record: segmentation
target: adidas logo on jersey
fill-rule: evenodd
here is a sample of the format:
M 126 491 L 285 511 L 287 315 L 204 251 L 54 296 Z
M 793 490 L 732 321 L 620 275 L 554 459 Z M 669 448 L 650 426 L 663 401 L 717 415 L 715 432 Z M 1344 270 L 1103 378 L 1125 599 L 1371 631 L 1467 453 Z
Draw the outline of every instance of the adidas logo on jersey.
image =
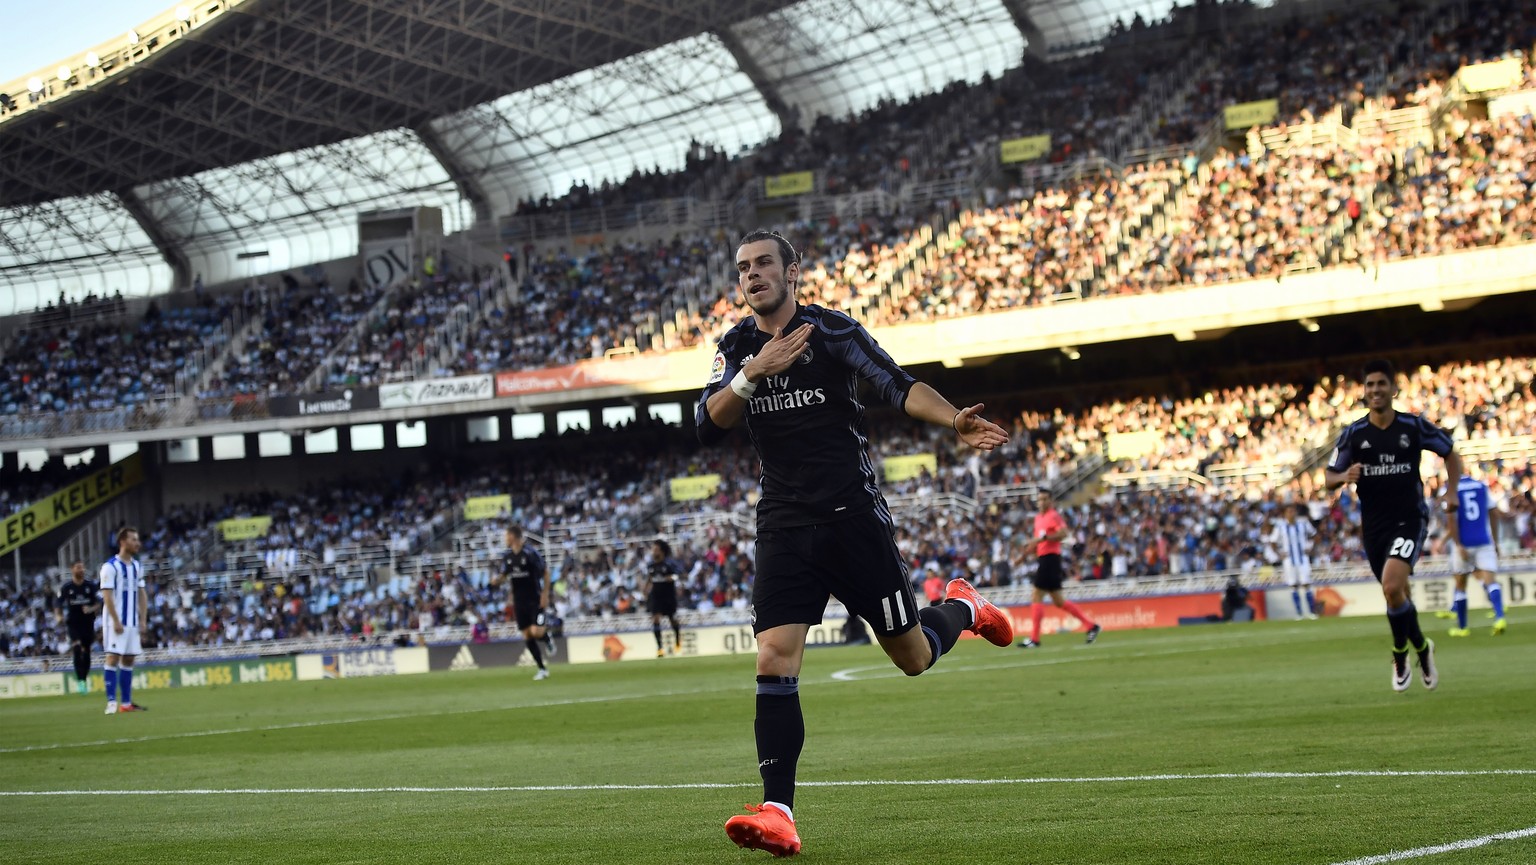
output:
M 449 669 L 454 671 L 467 670 L 477 670 L 478 666 L 468 646 L 463 644 L 451 662 Z
M 1370 449 L 1371 447 L 1369 440 L 1367 440 L 1362 442 L 1361 447 L 1362 450 L 1366 449 Z

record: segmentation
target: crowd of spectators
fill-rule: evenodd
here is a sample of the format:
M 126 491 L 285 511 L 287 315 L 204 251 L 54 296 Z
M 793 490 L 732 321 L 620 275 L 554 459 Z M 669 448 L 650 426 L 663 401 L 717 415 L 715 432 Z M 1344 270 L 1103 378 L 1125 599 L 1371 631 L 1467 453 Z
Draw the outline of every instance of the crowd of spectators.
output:
M 1135 293 L 1282 275 L 1347 259 L 1363 264 L 1536 238 L 1536 124 L 1529 115 L 1486 118 L 1450 114 L 1431 145 L 1373 137 L 1143 165 L 1032 190 L 1020 184 L 983 208 L 797 222 L 788 233 L 804 254 L 802 300 L 850 310 L 872 325 L 996 311 L 1072 297 Z M 243 578 L 159 589 L 154 603 L 163 641 L 193 643 L 424 627 L 506 617 L 486 562 L 413 577 L 349 569 L 347 551 L 371 547 L 410 557 L 447 535 L 466 496 L 513 493 L 513 518 L 540 534 L 557 526 L 610 525 L 623 541 L 600 551 L 562 557 L 558 604 L 563 615 L 628 613 L 639 604 L 639 561 L 668 477 L 714 472 L 723 478 L 715 494 L 670 511 L 747 514 L 757 485 L 751 453 L 740 443 L 717 451 L 619 446 L 601 468 L 581 459 L 551 459 L 466 473 L 442 471 L 174 508 L 146 530 L 147 554 L 181 571 L 228 572 L 235 553 L 215 537 L 219 518 L 270 514 L 273 526 Z M 212 399 L 293 392 L 324 362 L 321 386 L 378 383 L 426 361 L 437 374 L 557 365 L 632 346 L 639 351 L 692 345 L 716 336 L 741 314 L 728 267 L 732 237 L 718 236 L 619 245 L 586 254 L 529 251 L 509 306 L 479 305 L 479 326 L 462 339 L 443 325 L 491 288 L 484 277 L 441 277 L 404 289 L 353 346 L 340 344 L 382 295 L 355 282 L 340 293 L 322 281 L 245 296 L 243 306 L 264 316 L 259 330 L 200 395 Z M 965 178 L 1002 139 L 1050 131 L 1056 162 L 1126 139 L 1125 121 L 1140 94 L 1165 91 L 1153 73 L 1188 56 L 1173 40 L 1153 49 L 1026 64 L 999 77 L 789 131 L 739 163 L 695 142 L 682 175 L 653 172 L 519 208 L 533 214 L 664 198 L 716 171 L 763 175 L 803 169 L 814 155 L 824 192 L 894 189 L 905 181 Z M 1154 442 L 1115 468 L 1203 473 L 1222 463 L 1292 465 L 1353 412 L 1352 389 L 1334 378 L 1105 401 L 1079 411 L 1008 408 L 1016 441 L 997 455 L 954 454 L 925 432 L 902 427 L 873 444 L 878 455 L 935 451 L 937 469 L 886 487 L 889 495 L 980 497 L 982 486 L 1054 483 L 1118 434 L 1154 433 Z M 1276 97 L 1284 125 L 1435 102 L 1459 65 L 1530 49 L 1536 29 L 1531 9 L 1485 0 L 1453 12 L 1417 12 L 1410 27 L 1368 13 L 1236 30 L 1192 95 L 1146 133 L 1171 144 L 1192 141 L 1228 103 Z M 1312 474 L 1279 489 L 1261 483 L 1115 491 L 1069 509 L 1072 573 L 1086 580 L 1265 566 L 1274 556 L 1262 540 L 1277 507 L 1300 501 L 1319 528 L 1319 561 L 1358 559 L 1351 498 L 1326 499 Z M 200 346 L 218 346 L 237 301 L 229 298 L 122 322 L 117 300 L 48 312 L 47 326 L 25 329 L 8 348 L 0 378 L 0 410 L 9 415 L 130 408 L 164 392 Z M 1451 428 L 1461 440 L 1528 434 L 1536 417 L 1529 357 L 1421 368 L 1408 374 L 1399 405 Z M 911 509 L 898 514 L 898 542 L 917 572 L 936 569 L 991 585 L 1016 580 L 1031 564 L 1021 542 L 1027 508 L 984 504 L 975 515 Z M 752 538 L 733 523 L 703 520 L 684 537 L 684 605 L 700 609 L 742 605 L 751 582 Z M 12 649 L 45 651 L 52 623 L 42 583 L 0 596 L 0 619 Z M 1521 459 L 1486 466 L 1520 544 L 1531 546 L 1532 466 Z M 951 222 L 914 291 L 895 292 L 893 278 L 916 258 L 936 217 Z M 38 482 L 0 490 L 0 513 L 13 511 L 45 490 Z M 1121 29 L 1116 35 L 1176 31 L 1179 18 Z M 317 567 L 294 568 L 281 552 L 302 554 Z
M 729 161 L 729 156 L 716 146 L 692 140 L 685 152 L 683 169 L 675 172 L 664 172 L 658 168 L 634 170 L 629 177 L 621 181 L 605 180 L 594 186 L 584 181 L 575 181 L 565 195 L 552 198 L 547 195 L 519 200 L 515 210 L 515 215 L 526 216 L 567 212 L 607 207 L 618 207 L 688 194 L 693 186 L 707 178 L 711 170 L 722 170 Z
M 158 399 L 178 395 L 178 374 L 185 379 L 196 375 L 205 350 L 215 352 L 228 341 L 233 302 L 210 302 L 201 305 L 164 309 L 152 301 L 141 316 L 77 315 L 19 331 L 0 360 L 0 414 L 19 418 L 61 412 L 133 411 Z
M 872 325 L 989 312 L 1059 299 L 1158 291 L 1177 286 L 1283 276 L 1290 269 L 1384 260 L 1536 237 L 1529 165 L 1533 141 L 1530 118 L 1452 119 L 1439 145 L 1423 146 L 1382 137 L 1249 153 L 1219 152 L 1204 164 L 1192 155 L 1035 188 L 1021 180 L 984 207 L 951 215 L 949 200 L 921 210 L 800 223 L 791 228 L 805 253 L 804 300 L 845 308 Z M 1447 77 L 1462 64 L 1529 50 L 1535 17 L 1503 0 L 1484 0 L 1453 14 L 1440 9 L 1412 13 L 1406 25 L 1369 13 L 1269 21 L 1247 3 L 1196 3 L 1150 25 L 1137 20 L 1113 29 L 1098 51 L 1027 60 L 1001 76 L 871 108 L 855 117 L 814 119 L 738 159 L 693 141 L 682 173 L 640 172 L 626 180 L 522 205 L 524 213 L 547 213 L 677 195 L 708 174 L 737 171 L 739 180 L 816 165 L 824 193 L 889 188 L 908 180 L 974 179 L 1001 139 L 1050 132 L 1056 160 L 1069 162 L 1150 125 L 1166 143 L 1189 143 L 1229 103 L 1277 96 L 1283 125 L 1328 116 L 1348 122 L 1357 114 L 1438 99 Z M 357 345 L 337 346 L 379 298 L 377 290 L 354 283 L 341 293 L 321 282 L 263 294 L 264 327 L 199 395 L 211 400 L 293 392 L 330 358 L 315 386 L 338 387 L 402 377 L 562 364 L 619 351 L 683 348 L 716 336 L 741 314 L 729 272 L 730 237 L 721 235 L 619 245 L 585 254 L 529 249 L 510 305 L 469 303 L 486 291 L 482 280 L 438 278 L 401 290 L 387 314 L 368 324 Z M 56 339 L 36 330 L 12 348 L 0 387 L 0 405 L 22 414 L 141 404 L 185 358 L 186 329 L 210 324 L 197 320 L 154 338 L 159 349 L 129 360 L 92 351 L 106 366 L 83 371 L 69 344 L 104 337 L 77 327 Z M 1171 98 L 1192 45 L 1213 27 L 1226 34 L 1189 100 Z M 954 232 L 940 232 L 936 258 L 913 287 L 897 279 L 925 250 L 928 224 L 952 217 Z M 1143 96 L 1189 113 L 1148 120 L 1140 100 Z M 475 326 L 444 327 L 468 311 Z
M 583 442 L 553 441 L 537 458 L 423 467 L 390 479 L 322 483 L 306 491 L 229 497 L 217 504 L 174 507 L 145 531 L 145 556 L 161 574 L 178 573 L 156 595 L 157 623 L 166 645 L 214 643 L 284 636 L 369 633 L 508 620 L 505 592 L 493 582 L 500 526 L 509 519 L 554 542 L 555 607 L 560 616 L 621 615 L 642 608 L 644 550 L 664 515 L 685 575 L 679 587 L 685 609 L 739 608 L 749 597 L 753 563 L 751 508 L 757 492 L 756 464 L 745 442 L 697 451 L 664 426 L 605 432 L 603 466 L 583 459 Z M 1358 411 L 1349 384 L 1331 376 L 1308 386 L 1277 382 L 1177 398 L 1169 394 L 1108 400 L 1075 413 L 999 403 L 994 409 L 1014 432 L 1011 444 L 988 455 L 960 449 L 940 430 L 884 417 L 871 447 L 876 457 L 933 453 L 935 468 L 884 486 L 896 519 L 897 541 L 917 580 L 932 571 L 993 586 L 1023 582 L 1033 565 L 1027 542 L 1032 505 L 1015 491 L 1027 484 L 1053 486 L 1118 433 L 1155 432 L 1154 448 L 1117 468 L 1175 468 L 1197 474 L 1217 462 L 1286 461 L 1296 440 L 1322 441 Z M 1234 570 L 1253 575 L 1277 562 L 1278 552 L 1267 539 L 1284 504 L 1301 504 L 1319 531 L 1312 554 L 1319 565 L 1359 560 L 1358 505 L 1350 491 L 1328 495 L 1315 471 L 1280 483 L 1107 487 L 1098 496 L 1063 505 L 1072 530 L 1068 545 L 1069 575 L 1084 581 Z M 1397 405 L 1442 424 L 1471 451 L 1482 441 L 1529 434 L 1536 417 L 1536 359 L 1521 356 L 1420 367 L 1406 372 Z M 1474 453 L 1471 462 L 1492 488 L 1507 549 L 1536 548 L 1530 520 L 1536 473 L 1529 458 Z M 12 646 L 45 653 L 53 626 L 44 581 L 9 599 L 1 617 Z M 453 537 L 466 497 L 509 493 L 510 510 L 478 527 L 458 526 L 456 553 L 416 569 L 401 564 Z M 255 545 L 219 544 L 216 529 L 221 518 L 270 515 L 271 531 Z M 692 502 L 667 503 L 668 478 L 713 473 L 722 477 L 714 494 Z M 1436 460 L 1425 460 L 1431 495 L 1438 491 Z
M 388 310 L 368 323 L 359 337 L 339 347 L 328 363 L 320 384 L 333 390 L 356 385 L 374 385 L 413 377 L 419 371 L 429 374 L 450 374 L 436 361 L 445 350 L 462 346 L 463 334 L 478 318 L 493 322 L 505 319 L 507 312 L 497 301 L 502 281 L 491 269 L 474 268 L 468 271 L 444 273 L 418 281 L 393 293 Z
M 514 368 L 555 366 L 603 356 L 609 349 L 630 346 L 643 350 L 660 347 L 664 325 L 675 322 L 678 309 L 688 309 L 678 299 L 700 297 L 706 285 L 717 285 L 728 269 L 723 237 L 648 243 L 626 243 L 583 254 L 560 249 L 530 256 L 512 307 L 489 314 L 456 352 L 449 368 L 454 372 L 488 372 Z M 688 345 L 698 334 L 685 330 L 679 338 Z M 656 338 L 653 344 L 635 345 L 642 335 Z
M 331 286 L 322 273 L 313 275 L 304 285 L 291 277 L 283 288 L 270 288 L 261 282 L 247 292 L 247 301 L 262 321 L 254 334 L 226 357 L 223 370 L 198 392 L 199 399 L 216 400 L 247 395 L 274 395 L 295 393 L 384 294 L 381 287 L 352 280 L 344 291 Z
M 1530 114 L 1520 116 L 1508 115 L 1494 119 L 1471 120 L 1457 114 L 1447 126 L 1443 144 L 1429 152 L 1411 151 L 1402 183 L 1379 189 L 1377 205 L 1369 209 L 1352 239 L 1361 261 L 1369 263 L 1536 239 L 1536 178 L 1530 167 L 1536 154 L 1536 127 Z

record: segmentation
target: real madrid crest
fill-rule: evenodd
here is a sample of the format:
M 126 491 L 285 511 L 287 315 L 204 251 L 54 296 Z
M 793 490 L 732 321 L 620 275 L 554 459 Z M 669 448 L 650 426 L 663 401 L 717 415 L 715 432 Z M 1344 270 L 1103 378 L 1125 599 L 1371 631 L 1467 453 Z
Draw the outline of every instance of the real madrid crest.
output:
M 1400 448 L 1407 450 L 1410 446 L 1410 437 L 1405 433 L 1400 435 Z

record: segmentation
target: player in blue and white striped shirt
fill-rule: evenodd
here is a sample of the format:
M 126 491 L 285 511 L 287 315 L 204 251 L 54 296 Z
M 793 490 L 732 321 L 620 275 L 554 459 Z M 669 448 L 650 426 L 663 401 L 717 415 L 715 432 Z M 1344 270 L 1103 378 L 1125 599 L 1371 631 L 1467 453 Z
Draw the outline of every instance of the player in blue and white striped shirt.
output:
M 107 699 L 106 714 L 141 711 L 145 708 L 132 702 L 132 670 L 135 657 L 141 653 L 140 629 L 147 619 L 147 591 L 141 563 L 136 557 L 142 546 L 137 528 L 125 527 L 117 532 L 119 551 L 102 566 L 99 576 L 103 606 L 103 641 L 105 649 L 104 682 Z
M 1276 521 L 1269 541 L 1279 550 L 1282 560 L 1284 578 L 1291 591 L 1293 601 L 1298 618 L 1316 619 L 1314 595 L 1311 586 L 1310 553 L 1316 530 L 1307 518 L 1301 516 L 1296 504 L 1287 504 L 1284 518 Z M 1304 590 L 1306 606 L 1302 607 L 1302 594 Z
M 1493 633 L 1498 636 L 1506 631 L 1502 588 L 1497 579 L 1498 563 L 1495 545 L 1496 539 L 1490 516 L 1490 501 L 1486 484 L 1470 477 L 1462 477 L 1457 488 L 1457 510 L 1458 534 L 1452 545 L 1452 566 L 1455 582 L 1452 610 L 1457 619 L 1457 626 L 1449 630 L 1449 636 L 1462 637 L 1470 635 L 1467 618 L 1468 601 L 1466 591 L 1468 573 L 1476 576 L 1483 584 L 1495 616 Z

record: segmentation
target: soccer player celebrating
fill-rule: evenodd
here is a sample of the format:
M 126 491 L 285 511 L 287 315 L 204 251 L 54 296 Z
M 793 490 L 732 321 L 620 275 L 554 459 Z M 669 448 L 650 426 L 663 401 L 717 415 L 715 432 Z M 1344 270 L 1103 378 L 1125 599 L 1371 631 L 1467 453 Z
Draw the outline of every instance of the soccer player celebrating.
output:
M 1506 630 L 1502 588 L 1497 579 L 1498 563 L 1495 544 L 1497 539 L 1491 523 L 1488 490 L 1484 482 L 1468 477 L 1462 477 L 1454 500 L 1456 509 L 1457 539 L 1452 546 L 1452 570 L 1455 581 L 1453 609 L 1458 624 L 1448 632 L 1450 636 L 1463 637 L 1470 635 L 1467 622 L 1468 606 L 1466 591 L 1468 574 L 1476 576 L 1483 585 L 1494 614 L 1493 635 L 1502 635 Z
M 880 398 L 913 417 L 952 429 L 966 445 L 988 451 L 1007 442 L 1007 432 L 981 417 L 982 404 L 957 409 L 932 388 L 917 381 L 893 361 L 858 322 L 841 313 L 795 300 L 801 265 L 793 246 L 778 233 L 758 230 L 741 239 L 736 261 L 740 291 L 752 313 L 723 336 L 695 419 L 700 442 L 711 445 L 744 421 L 762 464 L 762 492 L 757 511 L 756 576 L 752 592 L 753 629 L 757 639 L 755 736 L 765 800 L 726 822 L 726 833 L 738 846 L 790 857 L 802 848 L 793 817 L 796 770 L 806 735 L 797 686 L 809 627 L 819 622 L 830 597 L 837 596 L 852 615 L 864 618 L 894 665 L 912 677 L 928 670 L 969 629 L 1001 647 L 1012 643 L 1012 622 L 962 578 L 949 582 L 944 603 L 919 609 L 869 453 L 858 380 L 868 380 Z
M 71 580 L 63 585 L 59 592 L 58 602 L 64 613 L 77 681 L 77 691 L 82 694 L 87 693 L 92 645 L 95 641 L 95 615 L 101 608 L 100 589 L 96 584 L 85 579 L 86 570 L 83 561 L 77 560 L 71 565 Z
M 146 710 L 132 701 L 132 676 L 135 657 L 142 652 L 140 630 L 147 617 L 147 591 L 141 563 L 135 558 L 142 546 L 136 527 L 124 526 L 116 534 L 120 551 L 105 563 L 100 570 L 100 591 L 103 604 L 104 682 L 107 700 L 106 715 Z
M 1360 501 L 1363 547 L 1384 594 L 1392 637 L 1392 688 L 1404 692 L 1413 679 L 1407 656 L 1410 646 L 1415 650 L 1423 686 L 1433 691 L 1438 681 L 1433 642 L 1422 634 L 1409 588 L 1409 578 L 1422 550 L 1429 521 L 1419 467 L 1421 450 L 1429 450 L 1443 458 L 1448 476 L 1447 501 L 1457 501 L 1462 465 L 1449 434 L 1418 416 L 1395 411 L 1391 403 L 1397 392 L 1394 367 L 1388 360 L 1376 360 L 1365 364 L 1363 386 L 1367 414 L 1344 429 L 1324 475 L 1329 490 L 1353 483 Z M 1456 522 L 1451 520 L 1449 532 L 1453 541 L 1456 536 Z
M 544 562 L 538 552 L 526 546 L 523 528 L 514 525 L 507 528 L 505 534 L 506 547 L 502 563 L 502 578 L 508 581 L 517 625 L 525 641 L 527 650 L 539 668 L 533 679 L 537 681 L 550 677 L 540 643 L 547 636 L 544 611 L 549 602 L 549 590 Z
M 654 635 L 657 646 L 657 658 L 664 657 L 666 650 L 663 644 L 661 621 L 664 616 L 669 620 L 673 633 L 672 650 L 674 654 L 681 650 L 681 638 L 680 627 L 676 618 L 677 610 L 676 580 L 681 574 L 681 568 L 671 557 L 670 546 L 666 540 L 658 539 L 652 545 L 650 558 L 646 565 L 647 584 L 646 588 L 648 610 L 651 615 Z

